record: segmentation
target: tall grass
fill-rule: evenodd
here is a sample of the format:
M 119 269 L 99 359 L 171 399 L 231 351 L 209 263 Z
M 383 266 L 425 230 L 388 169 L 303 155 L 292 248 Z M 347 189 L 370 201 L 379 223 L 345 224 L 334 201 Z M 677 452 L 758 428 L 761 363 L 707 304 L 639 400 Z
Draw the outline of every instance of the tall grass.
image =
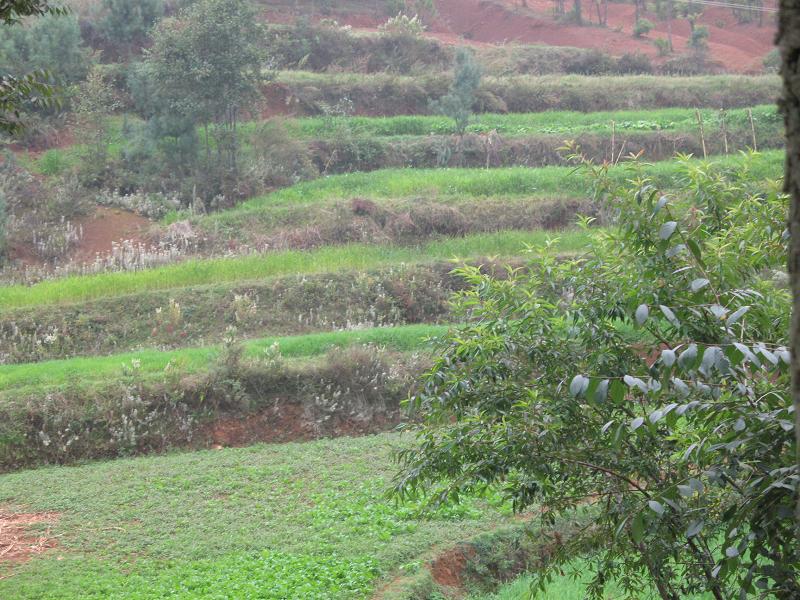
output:
M 162 372 L 170 363 L 182 373 L 194 373 L 206 370 L 220 354 L 220 346 L 190 348 L 173 351 L 144 350 L 102 357 L 87 357 L 14 365 L 0 366 L 0 390 L 7 391 L 22 387 L 28 388 L 42 386 L 55 388 L 73 381 L 87 382 L 94 381 L 103 381 L 120 376 L 123 366 L 131 368 L 135 360 L 139 373 L 146 374 Z M 245 357 L 263 356 L 265 349 L 277 343 L 284 358 L 306 358 L 321 355 L 334 348 L 344 348 L 355 345 L 374 344 L 398 351 L 411 351 L 423 347 L 427 338 L 439 336 L 447 330 L 446 326 L 414 325 L 408 326 L 322 333 L 301 336 L 283 337 L 274 337 L 252 340 L 245 343 Z
M 359 244 L 323 248 L 312 251 L 289 251 L 222 259 L 192 260 L 161 268 L 136 272 L 117 272 L 44 281 L 32 286 L 15 285 L 0 288 L 0 309 L 6 309 L 86 301 L 103 297 L 118 296 L 149 290 L 160 290 L 235 281 L 246 281 L 290 274 L 316 273 L 352 270 L 363 270 L 403 263 L 420 263 L 429 261 L 492 256 L 518 256 L 526 244 L 543 245 L 554 233 L 540 232 L 505 232 L 476 235 L 438 241 L 416 247 L 396 246 L 374 246 Z M 586 236 L 579 232 L 563 232 L 551 249 L 556 252 L 575 252 L 586 244 Z

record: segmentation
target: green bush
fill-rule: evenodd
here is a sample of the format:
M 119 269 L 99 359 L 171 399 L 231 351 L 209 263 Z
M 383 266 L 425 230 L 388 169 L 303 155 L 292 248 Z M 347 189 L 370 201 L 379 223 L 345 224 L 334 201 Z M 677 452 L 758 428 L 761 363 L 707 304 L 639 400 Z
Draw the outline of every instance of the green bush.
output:
M 640 38 L 646 35 L 653 30 L 655 26 L 652 22 L 647 19 L 641 18 L 635 24 L 633 30 L 633 37 Z
M 696 50 L 706 50 L 708 47 L 708 41 L 710 34 L 708 28 L 705 26 L 695 26 L 692 30 L 686 45 Z

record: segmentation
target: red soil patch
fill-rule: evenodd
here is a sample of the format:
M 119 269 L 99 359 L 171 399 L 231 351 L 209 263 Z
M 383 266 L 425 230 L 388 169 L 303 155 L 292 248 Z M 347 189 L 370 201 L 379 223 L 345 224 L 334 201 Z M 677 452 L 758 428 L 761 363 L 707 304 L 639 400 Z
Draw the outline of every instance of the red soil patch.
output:
M 351 437 L 384 432 L 399 424 L 401 419 L 399 414 L 389 413 L 372 414 L 367 418 L 357 418 L 337 412 L 331 415 L 321 424 L 319 415 L 315 415 L 313 409 L 300 404 L 290 404 L 276 403 L 273 409 L 268 409 L 259 413 L 242 417 L 232 417 L 220 419 L 207 425 L 198 432 L 198 439 L 205 441 L 208 446 L 213 448 L 228 447 L 242 447 L 258 443 L 279 443 L 314 440 L 324 437 Z
M 137 243 L 145 243 L 147 231 L 153 223 L 149 220 L 126 210 L 102 207 L 98 207 L 93 214 L 77 222 L 83 227 L 83 237 L 71 258 L 79 260 L 93 260 L 98 254 L 103 255 L 110 253 L 114 244 L 127 240 Z
M 151 221 L 134 213 L 120 209 L 97 207 L 93 213 L 76 221 L 75 224 L 82 226 L 84 236 L 68 256 L 64 257 L 62 261 L 91 262 L 99 255 L 108 255 L 112 250 L 114 244 L 129 240 L 137 244 L 147 242 L 147 232 L 152 225 Z M 9 255 L 12 261 L 21 265 L 42 267 L 44 264 L 35 251 L 32 243 L 13 243 L 10 248 Z
M 655 56 L 656 51 L 651 39 L 667 36 L 667 23 L 650 14 L 646 15 L 657 27 L 647 38 L 637 39 L 632 37 L 634 18 L 634 7 L 627 4 L 610 3 L 608 9 L 608 27 L 591 26 L 593 7 L 587 4 L 584 13 L 588 25 L 581 27 L 556 22 L 552 17 L 552 0 L 528 0 L 529 9 L 521 8 L 517 0 L 436 0 L 441 20 L 450 32 L 475 41 L 494 43 L 514 42 L 599 49 L 617 55 L 636 51 Z M 765 15 L 764 27 L 753 24 L 739 25 L 729 10 L 713 8 L 706 11 L 698 22 L 707 27 L 710 33 L 709 46 L 712 61 L 718 62 L 730 71 L 745 72 L 760 69 L 762 59 L 774 46 L 775 28 L 773 16 Z M 685 51 L 689 33 L 689 23 L 684 19 L 674 19 L 673 24 L 673 42 L 677 53 Z
M 49 529 L 43 534 L 37 535 L 30 531 L 30 526 L 43 523 L 52 524 L 58 521 L 59 515 L 55 513 L 17 514 L 0 511 L 0 568 L 10 565 L 18 564 L 29 560 L 33 557 L 57 546 L 57 542 L 50 535 Z
M 450 588 L 459 589 L 463 589 L 463 577 L 467 563 L 475 554 L 475 550 L 468 547 L 456 547 L 444 553 L 436 558 L 430 565 L 430 570 L 432 578 L 438 585 Z

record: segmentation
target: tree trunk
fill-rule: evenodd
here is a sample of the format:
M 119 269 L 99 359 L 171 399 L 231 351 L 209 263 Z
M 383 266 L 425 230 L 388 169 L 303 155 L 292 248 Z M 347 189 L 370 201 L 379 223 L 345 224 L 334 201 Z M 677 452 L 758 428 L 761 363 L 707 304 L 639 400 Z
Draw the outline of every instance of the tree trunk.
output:
M 780 5 L 779 30 L 777 39 L 782 57 L 782 75 L 784 83 L 784 91 L 781 103 L 786 126 L 786 165 L 785 188 L 791 199 L 789 222 L 789 229 L 791 236 L 788 266 L 791 279 L 793 298 L 793 315 L 791 327 L 792 362 L 792 391 L 797 422 L 795 430 L 798 443 L 798 464 L 800 464 L 800 0 L 781 0 Z M 800 499 L 797 508 L 798 529 L 800 527 Z

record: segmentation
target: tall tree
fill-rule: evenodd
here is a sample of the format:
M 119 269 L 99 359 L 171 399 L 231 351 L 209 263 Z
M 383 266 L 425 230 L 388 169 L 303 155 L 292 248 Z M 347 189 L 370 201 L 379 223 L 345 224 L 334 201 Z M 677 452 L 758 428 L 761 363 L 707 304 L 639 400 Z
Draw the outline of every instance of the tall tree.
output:
M 152 47 L 148 52 L 145 69 L 157 98 L 156 111 L 159 116 L 169 115 L 171 122 L 181 121 L 193 127 L 200 126 L 204 129 L 206 162 L 211 161 L 213 149 L 218 159 L 217 164 L 232 172 L 236 172 L 239 147 L 237 130 L 241 112 L 250 108 L 260 93 L 260 83 L 264 80 L 262 56 L 258 46 L 261 31 L 254 8 L 248 0 L 200 0 L 182 11 L 177 17 L 162 20 L 153 31 Z
M 789 220 L 789 229 L 791 241 L 788 265 L 793 296 L 793 315 L 791 327 L 792 361 L 792 391 L 794 399 L 796 422 L 795 431 L 798 443 L 798 465 L 800 469 L 800 0 L 781 0 L 780 7 L 778 42 L 782 58 L 782 73 L 784 88 L 782 104 L 787 134 L 785 188 L 791 197 L 791 204 Z M 797 508 L 798 534 L 800 536 L 800 491 Z

